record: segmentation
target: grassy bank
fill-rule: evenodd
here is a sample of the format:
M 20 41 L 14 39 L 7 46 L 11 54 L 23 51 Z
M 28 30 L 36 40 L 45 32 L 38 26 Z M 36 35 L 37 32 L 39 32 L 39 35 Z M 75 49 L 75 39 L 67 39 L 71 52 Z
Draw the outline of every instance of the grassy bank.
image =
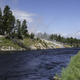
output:
M 45 45 L 45 43 L 40 40 L 37 40 L 37 39 L 23 38 L 23 40 L 19 39 L 14 40 L 14 39 L 10 40 L 9 39 L 3 37 L 3 38 L 0 38 L 0 49 L 9 49 L 9 47 L 13 47 L 15 50 L 18 50 L 21 49 L 24 50 L 25 48 L 23 47 L 23 44 L 25 47 L 29 47 L 33 45 L 38 45 L 39 46 L 39 43 L 44 44 Z M 47 44 L 46 45 L 47 45 Z
M 37 39 L 32 40 L 29 38 L 24 38 L 23 41 L 24 41 L 23 44 L 27 46 L 31 46 L 33 44 L 38 44 L 40 42 L 36 40 Z
M 25 37 L 22 39 L 15 38 L 11 39 L 8 39 L 4 37 L 0 37 L 0 50 L 5 50 L 3 51 L 10 50 L 32 50 L 45 49 L 49 49 L 60 48 L 60 47 L 54 44 L 49 42 L 50 41 L 45 42 L 47 41 L 36 38 L 33 39 L 29 38 L 25 38 Z M 61 45 L 60 43 L 59 45 Z
M 71 60 L 67 68 L 62 70 L 61 76 L 61 80 L 80 80 L 80 51 L 78 54 L 71 58 Z
M 21 47 L 16 44 L 12 43 L 12 41 L 8 39 L 4 38 L 0 38 L 0 47 L 4 46 L 6 48 L 10 46 L 16 49 L 21 49 Z

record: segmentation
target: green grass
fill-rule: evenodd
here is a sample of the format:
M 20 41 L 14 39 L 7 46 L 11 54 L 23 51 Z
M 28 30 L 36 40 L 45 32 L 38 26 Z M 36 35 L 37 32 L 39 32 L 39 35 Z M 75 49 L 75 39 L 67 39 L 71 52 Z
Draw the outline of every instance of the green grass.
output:
M 78 54 L 71 58 L 71 60 L 67 68 L 62 70 L 61 76 L 61 80 L 80 80 L 80 51 Z
M 29 38 L 24 38 L 23 41 L 24 41 L 23 44 L 27 46 L 31 46 L 33 44 L 38 44 L 40 42 L 38 41 L 35 39 L 36 40 L 32 40 Z
M 10 47 L 9 46 L 14 48 L 15 49 L 21 49 L 21 47 L 16 44 L 14 44 L 11 40 L 4 38 L 0 38 L 0 47 L 4 46 L 4 48 Z M 36 43 L 36 45 L 40 43 L 40 41 L 43 45 L 44 43 L 42 41 L 35 39 L 31 40 L 30 38 L 25 38 L 22 40 L 18 39 L 18 41 L 23 43 L 24 45 L 28 47 L 32 45 L 35 45 Z
M 16 44 L 12 43 L 12 41 L 8 39 L 4 38 L 0 38 L 0 47 L 4 46 L 8 47 L 9 46 L 14 47 L 16 49 L 20 49 L 22 47 L 20 47 Z

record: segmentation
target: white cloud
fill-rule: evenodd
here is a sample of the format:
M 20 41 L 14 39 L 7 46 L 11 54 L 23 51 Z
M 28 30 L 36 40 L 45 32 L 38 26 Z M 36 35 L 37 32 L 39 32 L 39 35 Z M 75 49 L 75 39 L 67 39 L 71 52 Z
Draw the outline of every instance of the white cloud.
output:
M 27 22 L 33 22 L 33 18 L 31 17 L 36 16 L 38 15 L 31 13 L 24 11 L 16 10 L 12 10 L 13 14 L 16 18 L 21 20 L 22 22 L 25 18 Z
M 80 39 L 80 30 L 75 31 L 72 35 L 72 36 L 77 38 Z
M 68 34 L 63 33 L 62 36 L 66 36 Z
M 80 39 L 80 30 L 78 30 L 73 33 L 69 33 L 67 34 L 62 32 L 61 34 L 60 32 L 60 35 L 66 38 L 68 37 L 72 37 L 75 38 Z M 57 32 L 57 34 L 58 34 L 58 33 Z
M 78 31 L 77 30 L 76 35 L 80 35 L 80 31 Z

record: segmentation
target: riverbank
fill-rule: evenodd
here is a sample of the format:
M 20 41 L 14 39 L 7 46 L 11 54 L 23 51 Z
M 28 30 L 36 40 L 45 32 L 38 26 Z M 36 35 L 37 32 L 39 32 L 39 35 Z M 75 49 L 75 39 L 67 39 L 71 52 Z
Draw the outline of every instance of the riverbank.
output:
M 65 47 L 69 48 L 71 46 L 67 45 L 64 45 L 57 42 L 53 42 L 46 40 L 40 39 L 36 39 L 24 38 L 23 40 L 19 39 L 14 39 L 10 40 L 5 38 L 6 37 L 1 37 L 0 40 L 0 51 L 15 51 L 19 50 L 17 51 L 28 50 L 34 50 L 47 49 L 61 48 L 65 48 Z
M 61 80 L 80 80 L 80 51 L 78 54 L 73 57 L 71 57 L 71 60 L 67 68 L 62 70 L 61 76 Z

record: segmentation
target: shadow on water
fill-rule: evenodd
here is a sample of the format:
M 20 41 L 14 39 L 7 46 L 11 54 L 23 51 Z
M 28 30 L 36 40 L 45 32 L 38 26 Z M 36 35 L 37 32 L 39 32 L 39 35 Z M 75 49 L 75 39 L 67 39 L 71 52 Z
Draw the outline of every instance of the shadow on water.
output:
M 66 67 L 70 61 L 71 57 L 72 56 L 76 55 L 80 49 L 80 48 L 65 48 L 61 49 L 45 50 L 27 51 L 23 51 L 19 52 L 21 51 L 5 52 L 0 52 L 0 80 L 52 80 L 56 73 L 60 74 L 60 73 L 62 69 L 62 67 Z

